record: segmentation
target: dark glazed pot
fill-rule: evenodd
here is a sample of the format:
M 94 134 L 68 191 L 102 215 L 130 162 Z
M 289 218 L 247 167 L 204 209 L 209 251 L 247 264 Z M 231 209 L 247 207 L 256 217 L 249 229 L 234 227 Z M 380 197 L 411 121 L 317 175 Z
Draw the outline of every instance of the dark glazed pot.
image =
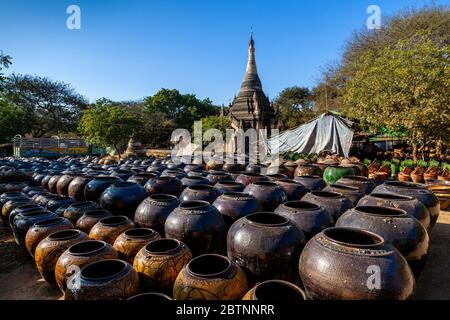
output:
M 181 179 L 181 180 L 183 187 L 190 187 L 196 185 L 205 185 L 210 184 L 209 180 L 205 177 L 199 176 L 187 176 Z
M 232 192 L 228 193 L 225 193 L 216 199 L 213 204 L 222 215 L 224 219 L 226 226 L 226 230 L 228 230 L 234 222 L 241 218 L 257 211 L 257 203 L 255 197 L 249 194 L 240 192 Z
M 112 217 L 112 215 L 109 211 L 101 209 L 96 209 L 98 210 L 93 210 L 85 212 L 77 222 L 76 224 L 76 228 L 88 234 L 89 234 L 93 226 L 103 218 Z
M 385 207 L 369 206 L 361 206 L 350 210 L 343 214 L 335 224 L 339 227 L 350 227 L 357 228 L 373 232 L 381 236 L 386 242 L 390 243 L 399 250 L 408 262 L 415 276 L 418 277 L 423 269 L 428 255 L 429 243 L 429 238 L 427 232 L 417 219 L 408 215 L 404 210 Z
M 312 191 L 304 196 L 301 200 L 314 203 L 320 206 L 326 210 L 332 217 L 334 222 L 345 212 L 349 209 L 354 207 L 351 201 L 340 193 L 333 192 L 327 191 Z
M 245 172 L 249 173 L 253 173 L 260 174 L 263 169 L 267 168 L 266 166 L 259 164 L 253 164 L 251 163 L 247 165 L 245 169 Z
M 46 189 L 48 190 L 48 184 L 50 179 L 52 178 L 53 174 L 48 174 L 44 176 L 41 181 L 41 186 Z
M 34 257 L 34 253 L 37 246 L 40 242 L 42 240 L 52 233 L 65 230 L 72 229 L 74 228 L 73 224 L 68 220 L 64 218 L 60 217 L 57 217 L 39 221 L 32 226 L 31 226 L 27 232 L 25 238 L 25 246 L 28 251 L 32 257 Z
M 360 191 L 365 194 L 370 194 L 376 186 L 372 179 L 370 179 L 364 176 L 344 176 L 338 180 L 337 183 L 341 185 L 345 185 L 359 188 Z
M 13 198 L 24 198 L 24 199 L 28 198 L 25 193 L 19 192 L 5 192 L 0 195 L 0 208 L 3 207 L 4 204 Z
M 187 173 L 195 171 L 201 171 L 205 169 L 206 168 L 202 165 L 190 164 L 186 164 L 186 165 L 183 170 Z
M 244 296 L 243 300 L 273 301 L 277 301 L 283 303 L 298 303 L 307 299 L 302 289 L 295 285 L 289 282 L 281 280 L 269 280 L 258 284 L 254 287 Z
M 41 211 L 46 211 L 44 210 L 46 209 L 41 206 L 33 204 L 28 204 L 30 205 L 26 205 L 20 206 L 12 210 L 9 216 L 9 225 L 12 229 L 13 225 L 13 222 L 16 215 L 21 214 L 26 212 Z
M 369 206 L 388 207 L 400 209 L 404 210 L 410 215 L 417 219 L 428 231 L 430 227 L 430 216 L 428 211 L 426 207 L 417 199 L 413 197 L 390 193 L 373 193 L 364 197 L 358 202 L 357 206 Z
M 248 290 L 248 286 L 245 274 L 239 266 L 224 256 L 213 254 L 206 254 L 191 260 L 182 270 L 177 277 L 174 285 L 173 296 L 176 300 L 237 300 L 242 298 Z
M 258 207 L 258 211 L 267 211 L 272 212 L 282 203 L 287 201 L 287 197 L 283 189 L 275 183 L 267 181 L 261 181 L 248 185 L 244 190 L 244 192 L 254 196 L 256 200 Z
M 270 181 L 275 182 L 279 180 L 288 179 L 288 176 L 284 174 L 277 173 L 275 174 L 266 174 L 266 176 Z
M 384 242 L 383 238 L 373 233 L 359 229 L 347 228 L 329 228 L 315 236 L 307 243 L 301 255 L 299 263 L 299 272 L 308 298 L 323 300 L 394 300 L 411 298 L 415 288 L 415 281 L 414 276 L 405 259 L 393 246 Z M 379 274 L 381 282 L 378 289 L 374 290 L 377 285 L 369 276 L 375 273 Z
M 116 259 L 108 259 L 91 263 L 82 268 L 79 279 L 79 286 L 75 286 L 70 289 L 66 289 L 65 296 L 65 300 L 111 300 L 126 299 L 139 293 L 139 278 L 136 272 L 130 264 L 124 261 Z
M 26 197 L 18 196 L 20 197 L 15 197 L 9 198 L 9 199 L 3 206 L 1 212 L 1 218 L 5 226 L 9 227 L 9 217 L 12 211 L 16 208 L 21 206 L 33 204 L 32 200 L 30 198 Z
M 114 183 L 120 182 L 123 181 L 119 178 L 115 177 L 96 177 L 86 184 L 84 191 L 84 196 L 86 201 L 93 201 L 98 203 L 100 199 L 101 194 L 110 186 Z
M 31 198 L 32 197 L 37 194 L 42 192 L 46 192 L 44 191 L 46 190 L 39 186 L 34 186 L 36 187 L 29 187 L 26 192 L 26 195 Z
M 150 194 L 169 194 L 179 196 L 183 190 L 183 186 L 180 180 L 174 177 L 164 176 L 166 177 L 156 177 L 152 179 L 148 180 L 145 186 L 146 191 Z
M 215 184 L 214 187 L 222 193 L 231 192 L 242 192 L 245 188 L 245 186 L 241 183 L 236 182 L 232 181 L 222 181 Z
M 298 165 L 294 173 L 295 177 L 300 176 L 322 176 L 322 171 L 319 166 L 315 165 L 311 165 L 306 164 L 302 165 Z
M 210 172 L 206 177 L 206 178 L 209 182 L 209 184 L 214 185 L 219 182 L 222 181 L 232 181 L 232 177 L 230 174 L 223 172 Z
M 59 195 L 55 195 L 47 192 L 40 192 L 42 193 L 38 193 L 33 196 L 32 199 L 34 202 L 34 203 L 43 207 L 45 207 L 50 200 L 51 199 L 56 198 L 60 198 L 60 196 Z
M 180 198 L 181 201 L 196 201 L 194 200 L 206 201 L 210 203 L 213 203 L 217 198 L 221 194 L 220 191 L 209 185 L 196 185 L 189 187 L 185 188 L 183 192 L 181 193 Z
M 141 185 L 135 183 L 129 182 L 119 182 L 113 184 L 105 190 L 102 194 L 100 198 L 100 205 L 103 209 L 107 210 L 114 215 L 125 215 L 133 219 L 136 209 L 139 205 L 148 195 L 145 190 Z
M 226 163 L 222 166 L 222 170 L 229 172 L 233 172 L 245 170 L 244 169 L 242 164 L 234 163 L 234 162 L 232 163 Z
M 439 216 L 440 210 L 440 204 L 438 199 L 431 190 L 430 192 L 424 185 L 408 182 L 390 181 L 378 186 L 374 189 L 374 193 L 394 193 L 414 197 L 423 203 L 428 210 L 430 217 L 430 230 L 433 228 Z
M 181 169 L 165 169 L 161 174 L 162 178 L 164 176 L 174 177 L 180 179 L 181 179 L 187 176 L 187 173 L 185 172 Z
M 84 266 L 97 261 L 109 259 L 118 259 L 118 254 L 111 245 L 103 241 L 93 240 L 88 240 L 80 242 L 69 247 L 58 259 L 55 268 L 55 274 L 56 282 L 60 290 L 65 293 L 67 286 L 67 282 L 74 273 L 74 269 L 77 267 L 81 270 Z
M 23 246 L 25 245 L 25 238 L 26 234 L 31 226 L 40 221 L 45 220 L 51 218 L 58 217 L 54 213 L 49 211 L 43 210 L 36 211 L 24 212 L 15 216 L 12 224 L 11 225 L 14 236 L 15 241 L 18 245 Z
M 160 239 L 151 242 L 141 249 L 135 257 L 133 267 L 139 274 L 141 290 L 161 292 L 172 296 L 174 283 L 178 274 L 192 258 L 192 254 L 188 247 L 183 243 L 174 239 Z
M 195 256 L 206 253 L 219 253 L 223 251 L 225 247 L 225 223 L 223 218 L 216 208 L 205 201 L 188 201 L 180 204 L 180 206 L 170 213 L 165 223 L 165 233 L 166 237 L 176 239 L 181 241 L 187 245 Z
M 52 175 L 48 182 L 47 189 L 48 189 L 50 193 L 56 194 L 57 192 L 57 186 L 58 180 L 63 176 L 59 175 Z
M 307 240 L 308 240 L 318 233 L 329 227 L 333 226 L 333 219 L 328 211 L 316 204 L 304 201 L 289 201 L 279 206 L 274 213 L 286 217 L 296 224 L 299 229 L 303 231 Z
M 56 232 L 51 234 L 38 243 L 34 256 L 37 268 L 42 277 L 49 283 L 56 286 L 55 269 L 56 264 L 61 254 L 74 244 L 87 240 L 88 236 L 85 233 L 75 229 L 65 230 Z
M 78 202 L 71 205 L 64 211 L 64 217 L 69 220 L 76 226 L 77 222 L 86 212 L 94 210 L 98 207 L 96 202 L 88 201 L 86 202 Z
M 112 245 L 119 235 L 127 230 L 135 227 L 134 223 L 126 216 L 113 216 L 111 217 L 103 218 L 92 227 L 90 231 L 89 236 L 91 239 L 104 241 Z
M 257 173 L 251 173 L 245 172 L 247 173 L 242 173 L 237 176 L 235 180 L 236 182 L 244 184 L 246 186 L 255 182 L 262 181 L 269 181 L 269 178 L 265 176 L 261 175 Z
M 160 239 L 161 237 L 157 232 L 151 229 L 147 228 L 133 228 L 127 230 L 118 236 L 113 245 L 114 249 L 118 252 L 119 258 L 132 264 L 136 255 L 140 249 L 152 241 Z
M 143 201 L 141 203 L 136 210 L 134 220 L 137 226 L 145 228 L 150 228 L 154 230 L 160 234 L 160 235 L 164 236 L 164 225 L 166 220 L 168 216 L 173 210 L 179 206 L 180 202 L 176 196 L 163 194 L 155 194 L 150 196 Z
M 78 176 L 70 182 L 68 189 L 68 196 L 73 198 L 78 202 L 86 201 L 84 194 L 84 191 L 86 186 L 90 181 L 94 179 L 94 176 L 88 175 L 81 175 L 79 176 Z
M 294 178 L 294 181 L 301 183 L 307 190 L 312 191 L 319 191 L 323 189 L 326 185 L 325 181 L 319 176 L 315 176 L 311 175 L 312 176 L 298 176 Z
M 153 173 L 139 173 L 133 175 L 126 180 L 129 182 L 131 182 L 139 184 L 142 186 L 144 186 L 148 180 L 154 178 L 158 176 L 157 174 Z
M 120 170 L 114 170 L 111 174 L 110 176 L 113 177 L 117 177 L 125 181 L 134 174 L 133 173 L 133 172 L 128 170 L 124 170 L 118 169 Z
M 57 196 L 55 197 L 48 197 L 49 200 L 48 201 L 46 204 L 46 209 L 54 212 L 59 208 L 63 206 L 69 206 L 74 203 L 76 202 L 76 200 L 70 197 L 65 197 Z
M 302 198 L 308 191 L 302 184 L 293 180 L 285 179 L 281 179 L 274 182 L 281 187 L 285 193 L 288 201 L 298 200 Z
M 296 225 L 288 219 L 277 214 L 261 212 L 252 214 L 240 219 L 233 224 L 228 233 L 227 239 L 228 257 L 242 267 L 246 274 L 250 284 L 253 285 L 257 282 L 272 279 L 278 279 L 294 281 L 298 278 L 297 273 L 297 266 L 299 257 L 305 243 L 305 237 L 302 231 L 298 229 Z
M 335 185 L 329 185 L 322 190 L 324 191 L 328 191 L 338 193 L 340 193 L 349 199 L 352 203 L 355 206 L 358 202 L 364 195 L 359 189 L 359 188 L 355 187 L 337 184 L 333 184 Z
M 68 173 L 61 176 L 56 185 L 56 193 L 62 196 L 68 196 L 68 188 L 71 181 L 77 177 L 77 174 L 75 173 Z

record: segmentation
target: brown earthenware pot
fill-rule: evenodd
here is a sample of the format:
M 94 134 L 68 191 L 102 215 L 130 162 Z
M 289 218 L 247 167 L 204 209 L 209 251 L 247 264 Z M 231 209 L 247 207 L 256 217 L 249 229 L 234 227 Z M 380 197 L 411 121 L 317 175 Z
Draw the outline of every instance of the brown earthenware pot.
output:
M 147 228 L 133 228 L 127 230 L 118 236 L 113 245 L 114 249 L 118 252 L 119 258 L 133 264 L 134 259 L 139 250 L 147 244 L 152 241 L 160 239 L 161 237 L 157 232 L 151 229 Z
M 315 176 L 311 175 L 312 176 L 295 176 L 294 181 L 301 183 L 307 190 L 312 191 L 319 191 L 323 189 L 326 185 L 325 181 L 319 176 Z
M 156 177 L 148 180 L 145 186 L 146 191 L 150 194 L 169 194 L 179 196 L 183 190 L 183 186 L 180 180 L 174 177 L 167 176 L 163 177 Z
M 241 171 L 244 170 L 244 169 L 242 164 L 234 163 L 226 163 L 222 166 L 222 170 L 229 172 L 237 171 Z
M 244 190 L 244 192 L 254 196 L 256 200 L 258 207 L 258 211 L 265 211 L 272 212 L 282 203 L 287 201 L 287 197 L 284 191 L 280 186 L 273 182 L 265 181 L 260 181 L 251 184 L 247 186 Z
M 337 183 L 338 184 L 329 185 L 322 190 L 324 191 L 328 191 L 342 194 L 343 195 L 351 201 L 354 206 L 358 203 L 358 201 L 365 195 L 358 189 L 360 188 L 345 185 L 341 185 Z
M 258 284 L 245 294 L 243 300 L 274 301 L 285 303 L 298 303 L 307 299 L 302 289 L 295 285 L 289 282 L 281 280 L 269 280 Z
M 260 174 L 262 170 L 266 169 L 267 167 L 267 166 L 259 164 L 253 164 L 251 163 L 247 165 L 245 169 L 245 172 L 249 173 L 253 173 Z
M 180 200 L 183 201 L 194 201 L 198 200 L 202 201 L 206 201 L 210 203 L 213 203 L 221 193 L 211 185 L 193 185 L 195 186 L 188 187 L 184 189 L 180 196 Z
M 142 248 L 135 257 L 133 267 L 139 274 L 141 290 L 161 292 L 172 295 L 174 282 L 179 273 L 192 258 L 192 254 L 188 247 L 183 243 L 174 239 L 160 239 L 151 242 Z
M 205 185 L 210 184 L 209 180 L 205 177 L 199 176 L 187 176 L 183 178 L 182 177 L 181 181 L 184 188 L 196 185 Z
M 68 196 L 73 198 L 74 199 L 78 202 L 86 201 L 84 194 L 85 187 L 93 178 L 94 180 L 94 176 L 88 175 L 80 175 L 73 179 L 70 183 L 68 189 Z
M 94 210 L 88 211 L 81 216 L 82 217 L 78 220 L 76 224 L 76 228 L 88 234 L 90 233 L 90 231 L 94 225 L 102 219 L 107 217 L 111 217 L 112 215 L 109 211 L 100 209 L 97 210 Z
M 281 179 L 274 182 L 281 187 L 285 193 L 288 201 L 292 201 L 301 199 L 308 191 L 302 184 L 293 180 L 287 179 Z
M 75 270 L 81 270 L 84 266 L 97 261 L 109 259 L 117 259 L 118 255 L 114 248 L 109 244 L 103 241 L 95 240 L 86 240 L 70 246 L 58 259 L 55 268 L 55 274 L 56 282 L 60 290 L 65 293 L 69 279 L 75 272 Z
M 68 188 L 71 181 L 77 177 L 77 173 L 73 172 L 71 173 L 67 173 L 63 175 L 59 178 L 57 183 L 56 186 L 56 193 L 62 196 L 68 196 Z
M 55 232 L 49 235 L 38 244 L 35 250 L 34 256 L 37 268 L 42 277 L 49 283 L 56 286 L 55 273 L 55 266 L 60 255 L 72 245 L 84 241 L 88 239 L 88 235 L 81 231 L 73 229 Z
M 222 193 L 231 192 L 242 192 L 245 188 L 245 186 L 241 183 L 236 182 L 232 181 L 222 181 L 215 184 L 214 187 Z
M 205 170 L 205 169 L 204 165 L 190 164 L 186 164 L 183 170 L 187 173 L 194 171 L 200 171 Z
M 47 188 L 50 193 L 57 194 L 57 186 L 58 180 L 63 176 L 61 175 L 52 175 L 48 182 Z
M 262 181 L 269 181 L 269 178 L 266 177 L 257 173 L 251 173 L 245 172 L 247 173 L 242 173 L 237 176 L 235 180 L 235 181 L 243 184 L 246 186 L 255 182 Z
M 332 217 L 334 222 L 345 212 L 349 209 L 353 208 L 352 202 L 346 197 L 339 193 L 327 191 L 312 191 L 304 196 L 301 200 L 314 203 L 322 207 L 329 212 Z
M 245 274 L 239 266 L 224 256 L 212 254 L 206 254 L 191 260 L 181 271 L 177 277 L 174 286 L 173 293 L 173 297 L 178 300 L 236 300 L 242 298 L 248 290 L 248 286 Z
M 97 203 L 90 201 L 86 201 L 88 202 L 78 202 L 71 205 L 64 211 L 64 217 L 69 220 L 70 220 L 75 226 L 80 217 L 85 213 L 89 211 L 95 210 L 98 206 Z
M 216 199 L 213 204 L 222 215 L 224 219 L 226 226 L 226 230 L 228 230 L 234 222 L 243 217 L 257 211 L 258 207 L 255 197 L 249 194 L 241 192 L 228 192 L 230 193 L 225 193 Z
M 314 176 L 321 176 L 323 173 L 319 166 L 316 165 L 312 165 L 307 164 L 303 165 L 298 165 L 294 173 L 295 176 L 309 176 L 313 175 Z
M 97 240 L 101 240 L 113 245 L 118 236 L 125 231 L 134 227 L 135 227 L 134 223 L 126 216 L 113 216 L 102 219 L 94 225 L 90 231 L 89 236 L 92 239 Z
M 364 176 L 344 176 L 338 180 L 337 183 L 341 185 L 345 185 L 359 188 L 360 191 L 365 194 L 369 194 L 372 192 L 376 185 L 375 185 L 374 181 Z
M 214 185 L 219 182 L 222 181 L 232 181 L 232 176 L 229 174 L 225 172 L 210 172 L 206 177 L 206 178 L 209 182 L 209 184 Z

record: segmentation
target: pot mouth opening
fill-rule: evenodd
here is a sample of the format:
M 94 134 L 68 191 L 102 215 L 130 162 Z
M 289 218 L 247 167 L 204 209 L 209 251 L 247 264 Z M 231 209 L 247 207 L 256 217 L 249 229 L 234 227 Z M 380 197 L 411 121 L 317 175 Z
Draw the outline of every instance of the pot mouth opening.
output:
M 148 197 L 150 198 L 150 199 L 158 201 L 168 202 L 173 201 L 179 199 L 176 196 L 167 194 L 154 194 Z
M 183 209 L 201 209 L 206 208 L 210 206 L 209 202 L 198 200 L 195 200 L 191 201 L 185 201 L 180 204 L 180 208 Z
M 403 210 L 395 208 L 379 206 L 358 206 L 354 209 L 357 211 L 368 214 L 378 216 L 403 217 L 402 216 L 407 216 L 407 212 Z
M 162 254 L 171 252 L 180 247 L 181 245 L 180 241 L 179 241 L 175 239 L 166 238 L 164 239 L 159 239 L 151 242 L 147 244 L 145 248 L 148 252 L 156 254 Z
M 24 212 L 22 215 L 22 216 L 27 217 L 34 217 L 38 216 L 47 215 L 51 212 L 44 209 L 42 210 L 37 209 L 36 211 Z
M 226 192 L 221 196 L 228 198 L 234 199 L 243 198 L 249 198 L 250 196 L 250 194 L 243 192 Z
M 340 198 L 343 196 L 339 193 L 328 191 L 312 191 L 311 193 L 312 195 L 324 198 Z
M 271 227 L 281 226 L 285 225 L 289 223 L 288 219 L 282 216 L 269 212 L 257 212 L 259 213 L 254 213 L 246 216 L 245 219 L 246 219 L 252 223 Z
M 68 229 L 70 230 L 65 230 L 53 233 L 48 236 L 49 239 L 54 240 L 64 240 L 73 238 L 77 236 L 81 233 L 81 231 L 76 229 Z
M 369 180 L 369 179 L 363 176 L 357 176 L 345 175 L 341 178 L 344 178 L 348 180 L 358 181 L 363 182 L 368 182 Z
M 195 185 L 188 187 L 188 189 L 195 190 L 199 190 L 201 191 L 206 190 L 210 190 L 214 189 L 214 187 L 210 185 L 202 184 L 198 184 L 200 185 Z
M 409 201 L 414 199 L 414 197 L 397 194 L 379 193 L 371 193 L 370 196 L 381 199 L 394 200 L 405 201 Z
M 323 235 L 331 241 L 339 244 L 359 248 L 373 248 L 378 247 L 384 244 L 384 239 L 378 235 L 364 230 L 353 228 L 332 227 L 324 230 Z
M 307 210 L 316 210 L 320 209 L 320 206 L 316 204 L 310 202 L 304 201 L 289 201 L 283 204 L 287 207 L 289 208 Z
M 35 226 L 42 227 L 54 224 L 59 223 L 65 220 L 65 218 L 61 217 L 56 217 L 54 218 L 46 219 L 35 223 Z
M 146 293 L 142 293 L 131 297 L 126 300 L 131 301 L 136 301 L 138 302 L 143 301 L 141 302 L 147 301 L 156 302 L 154 303 L 165 301 L 172 300 L 170 297 L 164 294 L 160 293 L 153 292 L 150 292 Z
M 268 301 L 300 301 L 305 300 L 305 296 L 301 289 L 294 285 L 286 281 L 278 280 L 271 280 L 260 283 L 255 289 L 254 294 L 257 300 Z
M 78 202 L 71 205 L 70 206 L 70 207 L 77 208 L 83 208 L 94 207 L 92 206 L 96 207 L 97 206 L 96 203 L 95 203 L 91 201 L 87 201 L 83 202 Z
M 215 254 L 205 254 L 195 258 L 188 263 L 187 269 L 193 274 L 200 277 L 212 277 L 216 276 L 225 272 L 231 268 L 231 261 L 227 257 Z
M 111 226 L 118 225 L 126 223 L 129 219 L 125 216 L 114 216 L 110 217 L 107 217 L 100 220 L 100 223 L 107 226 Z
M 28 205 L 24 205 L 16 207 L 16 209 L 20 210 L 35 209 L 44 209 L 44 208 L 38 205 L 34 204 L 26 204 Z
M 121 260 L 115 259 L 108 260 L 104 260 L 95 262 L 88 265 L 81 270 L 81 274 L 80 276 L 84 279 L 92 281 L 101 281 L 106 280 L 115 276 L 116 276 L 122 272 L 127 268 L 127 262 Z
M 153 230 L 149 228 L 131 228 L 133 229 L 128 229 L 128 230 L 124 232 L 124 234 L 126 237 L 135 238 L 142 238 L 144 239 L 149 237 L 155 235 L 156 231 Z
M 104 241 L 94 240 L 88 240 L 73 245 L 68 249 L 71 255 L 87 255 L 95 253 L 101 250 L 107 246 L 107 245 Z
M 421 190 L 425 188 L 425 187 L 422 186 L 411 182 L 392 181 L 387 181 L 389 182 L 385 182 L 385 185 L 393 186 L 398 187 L 412 189 L 417 189 Z

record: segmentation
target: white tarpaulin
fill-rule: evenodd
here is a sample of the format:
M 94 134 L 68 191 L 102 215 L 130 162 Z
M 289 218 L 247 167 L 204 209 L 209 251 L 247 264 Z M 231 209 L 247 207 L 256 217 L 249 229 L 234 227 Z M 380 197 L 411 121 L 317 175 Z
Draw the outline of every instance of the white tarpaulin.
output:
M 285 131 L 268 139 L 267 147 L 273 152 L 289 152 L 287 151 L 302 153 L 318 153 L 324 150 L 328 150 L 334 153 L 348 157 L 349 151 L 351 146 L 353 135 L 351 128 L 352 122 L 332 113 L 326 113 L 307 123 L 293 129 Z

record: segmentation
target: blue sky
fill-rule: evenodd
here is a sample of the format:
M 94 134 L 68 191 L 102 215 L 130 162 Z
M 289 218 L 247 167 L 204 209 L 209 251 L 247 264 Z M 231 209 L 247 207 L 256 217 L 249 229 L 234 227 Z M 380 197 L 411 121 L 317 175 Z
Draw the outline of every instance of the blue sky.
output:
M 258 70 L 266 93 L 272 99 L 285 87 L 296 85 L 312 87 L 319 75 L 320 68 L 327 63 L 339 59 L 344 43 L 351 35 L 353 31 L 364 27 L 368 16 L 366 10 L 369 5 L 375 4 L 379 6 L 383 17 L 391 15 L 400 9 L 425 6 L 431 1 L 407 0 L 317 0 L 313 1 L 293 0 L 149 0 L 145 1 L 131 0 L 39 0 L 0 0 L 0 50 L 13 57 L 13 64 L 8 72 L 12 72 L 45 76 L 69 83 L 91 101 L 103 97 L 118 100 L 139 99 L 153 94 L 161 88 L 175 88 L 184 93 L 194 93 L 201 98 L 209 97 L 217 104 L 228 104 L 239 89 L 246 65 L 248 39 L 252 27 L 254 32 Z M 81 8 L 81 30 L 69 30 L 66 26 L 66 8 L 73 3 Z M 450 0 L 440 0 L 436 4 L 450 4 Z

